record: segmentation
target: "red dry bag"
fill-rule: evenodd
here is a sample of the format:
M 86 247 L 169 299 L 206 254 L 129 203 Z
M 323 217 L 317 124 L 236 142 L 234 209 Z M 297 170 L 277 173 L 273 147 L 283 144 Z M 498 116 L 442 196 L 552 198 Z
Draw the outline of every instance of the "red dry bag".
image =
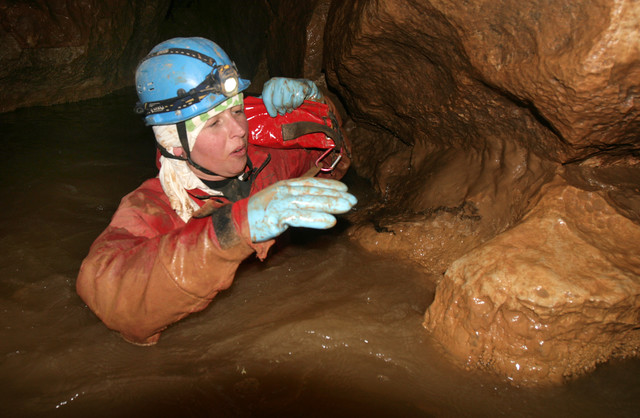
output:
M 340 159 L 344 141 L 336 118 L 327 104 L 310 101 L 305 101 L 300 107 L 289 113 L 272 117 L 268 114 L 262 99 L 254 97 L 248 97 L 244 98 L 245 112 L 250 128 L 249 142 L 255 145 L 271 148 L 306 148 L 321 149 L 325 151 L 318 161 L 316 166 L 331 153 L 335 154 L 333 161 L 324 164 L 327 168 L 321 168 L 322 171 L 331 171 L 337 164 Z

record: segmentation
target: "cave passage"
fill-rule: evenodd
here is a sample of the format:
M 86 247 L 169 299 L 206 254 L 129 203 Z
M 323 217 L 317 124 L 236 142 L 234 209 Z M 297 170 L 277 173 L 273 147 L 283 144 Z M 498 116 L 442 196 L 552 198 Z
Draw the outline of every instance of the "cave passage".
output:
M 640 360 L 602 365 L 596 372 L 557 389 L 519 389 L 489 375 L 456 369 L 421 325 L 425 310 L 433 297 L 434 285 L 421 269 L 391 258 L 369 255 L 345 237 L 340 228 L 329 233 L 293 234 L 262 263 L 253 259 L 241 266 L 234 284 L 205 310 L 169 328 L 155 347 L 142 348 L 127 343 L 101 323 L 77 297 L 74 287 L 78 268 L 91 243 L 108 222 L 121 197 L 155 172 L 153 139 L 150 132 L 130 110 L 135 98 L 131 88 L 99 99 L 58 106 L 24 109 L 0 115 L 7 146 L 1 171 L 3 203 L 0 221 L 0 292 L 1 350 L 0 375 L 3 379 L 0 406 L 12 416 L 41 416 L 61 411 L 67 416 L 197 415 L 238 416 L 281 414 L 314 415 L 431 416 L 631 416 L 640 406 Z

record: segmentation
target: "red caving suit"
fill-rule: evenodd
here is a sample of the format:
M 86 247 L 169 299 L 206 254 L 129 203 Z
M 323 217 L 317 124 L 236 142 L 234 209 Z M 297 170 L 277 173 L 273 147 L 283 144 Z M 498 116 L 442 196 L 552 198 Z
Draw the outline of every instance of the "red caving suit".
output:
M 203 310 L 218 293 L 231 285 L 237 268 L 242 261 L 255 252 L 263 260 L 274 240 L 257 244 L 251 242 L 247 217 L 248 197 L 231 204 L 226 198 L 209 199 L 218 207 L 213 215 L 198 219 L 192 217 L 186 224 L 172 208 L 157 177 L 144 182 L 140 187 L 123 198 L 109 225 L 93 244 L 80 269 L 76 285 L 78 294 L 108 328 L 118 331 L 129 342 L 144 345 L 155 344 L 166 327 L 191 313 Z M 255 167 L 260 167 L 270 154 L 271 160 L 252 182 L 250 196 L 280 180 L 299 177 L 310 169 L 322 152 L 317 150 L 263 148 L 249 143 L 248 155 Z M 348 159 L 344 159 L 330 177 L 337 178 L 342 176 L 348 167 Z M 222 228 L 214 227 L 215 217 L 223 213 Z M 191 195 L 205 195 L 202 191 L 192 190 Z

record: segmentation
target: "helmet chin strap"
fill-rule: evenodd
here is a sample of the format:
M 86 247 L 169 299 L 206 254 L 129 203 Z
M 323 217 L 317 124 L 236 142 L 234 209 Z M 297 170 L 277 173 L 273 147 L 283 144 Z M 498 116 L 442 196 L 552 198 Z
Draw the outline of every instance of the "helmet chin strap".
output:
M 177 156 L 171 153 L 156 141 L 156 145 L 162 155 L 167 158 L 182 160 L 187 162 L 195 168 L 205 174 L 224 178 L 227 177 L 216 173 L 198 164 L 191 159 L 185 122 L 184 121 L 176 123 L 176 125 L 180 142 L 186 157 Z M 253 168 L 248 158 L 247 160 L 250 167 L 249 172 L 244 172 L 241 177 L 241 180 L 244 180 L 250 175 Z
M 221 177 L 226 177 L 220 175 L 201 166 L 191 159 L 186 128 L 186 125 L 184 121 L 176 123 L 179 139 L 186 157 L 186 161 L 195 168 L 205 174 L 210 175 Z
M 269 153 L 261 166 L 255 169 L 250 158 L 247 156 L 245 171 L 240 175 L 236 177 L 230 178 L 220 175 L 197 164 L 191 159 L 185 122 L 180 122 L 176 124 L 180 142 L 186 156 L 187 157 L 177 156 L 171 153 L 156 141 L 157 146 L 161 154 L 165 157 L 185 161 L 203 173 L 224 178 L 220 181 L 213 181 L 201 179 L 207 186 L 215 190 L 222 192 L 223 196 L 233 202 L 248 197 L 250 193 L 252 183 L 255 178 L 271 160 L 271 156 Z M 207 195 L 205 196 L 193 196 L 199 199 L 207 199 L 212 196 Z

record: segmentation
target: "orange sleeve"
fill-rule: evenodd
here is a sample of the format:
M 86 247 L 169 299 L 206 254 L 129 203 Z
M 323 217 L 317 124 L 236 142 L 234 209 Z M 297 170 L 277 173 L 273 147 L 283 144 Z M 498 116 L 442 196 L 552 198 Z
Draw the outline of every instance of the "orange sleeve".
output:
M 232 212 L 231 225 L 236 237 L 227 238 L 224 247 L 219 244 L 211 217 L 189 220 L 186 224 L 180 220 L 170 207 L 161 190 L 143 186 L 123 199 L 110 224 L 94 243 L 82 264 L 76 284 L 77 292 L 85 302 L 108 327 L 119 332 L 130 342 L 147 345 L 157 342 L 161 333 L 166 327 L 191 313 L 204 309 L 218 293 L 231 285 L 237 268 L 242 261 L 256 251 L 263 257 L 272 243 L 254 244 L 250 242 L 246 217 L 241 215 L 242 203 Z

